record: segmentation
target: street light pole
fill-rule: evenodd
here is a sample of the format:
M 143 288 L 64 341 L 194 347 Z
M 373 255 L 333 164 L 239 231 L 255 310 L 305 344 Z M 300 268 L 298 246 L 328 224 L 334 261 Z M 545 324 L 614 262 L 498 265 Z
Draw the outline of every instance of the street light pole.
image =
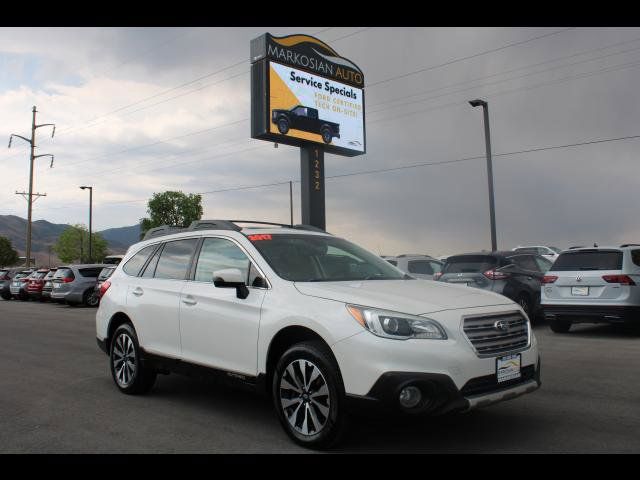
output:
M 492 251 L 497 251 L 497 246 L 495 212 L 494 195 L 493 176 L 492 161 L 490 135 L 489 116 L 487 102 L 479 99 L 477 99 L 469 102 L 472 107 L 483 106 L 485 136 L 486 154 L 489 197 L 490 217 Z
M 91 186 L 80 186 L 79 188 L 83 190 L 88 189 L 89 189 L 90 197 L 89 220 L 89 263 L 92 263 L 93 259 L 92 254 L 92 193 L 93 187 Z

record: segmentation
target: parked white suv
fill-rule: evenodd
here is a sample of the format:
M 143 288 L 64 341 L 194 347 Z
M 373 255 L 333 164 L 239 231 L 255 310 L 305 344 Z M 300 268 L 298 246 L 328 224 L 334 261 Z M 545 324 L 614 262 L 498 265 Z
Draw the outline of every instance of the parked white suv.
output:
M 394 257 L 388 256 L 383 256 L 382 258 L 402 271 L 416 278 L 428 280 L 433 280 L 435 275 L 440 273 L 442 270 L 443 262 L 430 256 L 421 254 L 402 254 Z
M 512 250 L 521 253 L 531 253 L 543 256 L 553 262 L 557 259 L 561 251 L 558 247 L 543 246 L 518 246 Z
M 536 340 L 527 317 L 516 303 L 498 294 L 470 288 L 410 278 L 379 257 L 347 241 L 310 227 L 242 228 L 230 221 L 198 221 L 182 232 L 150 231 L 143 241 L 131 247 L 110 278 L 102 286 L 102 298 L 96 317 L 97 343 L 109 355 L 114 384 L 126 394 L 149 392 L 158 372 L 208 372 L 250 384 L 270 395 L 286 433 L 297 443 L 314 448 L 328 447 L 339 439 L 348 411 L 370 406 L 390 411 L 430 415 L 472 409 L 530 392 L 540 387 L 540 363 Z
M 567 333 L 573 323 L 609 323 L 638 322 L 640 315 L 640 245 L 626 244 L 618 247 L 577 248 L 563 251 L 543 278 L 541 302 L 545 318 L 554 332 Z

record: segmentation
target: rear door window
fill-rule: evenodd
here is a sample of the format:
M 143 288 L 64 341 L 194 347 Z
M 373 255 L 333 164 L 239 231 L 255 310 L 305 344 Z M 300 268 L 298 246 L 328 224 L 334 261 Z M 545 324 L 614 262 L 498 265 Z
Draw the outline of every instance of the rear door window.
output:
M 496 266 L 497 262 L 496 258 L 494 257 L 483 255 L 466 255 L 468 256 L 452 257 L 448 258 L 443 269 L 443 273 L 475 273 L 484 272 Z
M 609 250 L 584 250 L 580 251 L 568 252 L 560 254 L 553 265 L 553 271 L 569 271 L 592 270 L 620 270 L 622 266 L 623 255 L 621 251 Z
M 123 271 L 129 275 L 133 276 L 137 276 L 148 258 L 153 252 L 157 245 L 152 245 L 142 249 L 128 260 L 123 267 Z
M 195 238 L 187 239 L 169 242 L 166 243 L 161 254 L 155 271 L 154 278 L 182 280 L 185 280 L 189 267 L 199 239 Z

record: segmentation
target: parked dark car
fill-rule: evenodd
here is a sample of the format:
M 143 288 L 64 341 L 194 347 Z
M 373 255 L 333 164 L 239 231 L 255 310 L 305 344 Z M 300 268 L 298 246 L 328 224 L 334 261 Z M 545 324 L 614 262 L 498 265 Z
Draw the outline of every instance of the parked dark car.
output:
M 42 300 L 47 301 L 51 299 L 51 292 L 53 288 L 53 278 L 58 268 L 53 268 L 49 270 L 49 272 L 44 279 L 44 284 L 42 290 Z
M 98 306 L 100 301 L 101 295 L 100 291 L 102 286 L 107 279 L 111 276 L 117 267 L 116 264 L 108 267 L 103 268 L 98 277 L 96 281 L 96 285 L 94 291 L 93 297 L 88 304 L 90 306 Z
M 443 267 L 442 273 L 434 277 L 439 281 L 460 284 L 492 291 L 503 295 L 518 303 L 532 320 L 541 313 L 540 306 L 540 298 L 542 279 L 553 263 L 539 255 L 531 254 L 521 254 L 511 251 L 494 251 L 456 255 L 448 257 Z
M 11 300 L 12 297 L 10 289 L 11 281 L 18 272 L 22 270 L 22 267 L 18 268 L 4 268 L 0 269 L 0 296 L 5 300 Z
M 12 297 L 18 299 L 25 301 L 29 299 L 29 296 L 27 290 L 28 279 L 30 275 L 34 272 L 32 269 L 26 269 L 18 272 L 12 279 L 10 283 L 10 292 Z
M 284 135 L 291 129 L 295 129 L 317 134 L 321 135 L 324 142 L 328 144 L 335 138 L 340 138 L 340 124 L 320 119 L 318 115 L 318 110 L 314 108 L 298 105 L 288 110 L 280 109 L 276 109 L 272 110 L 272 123 L 276 124 L 279 132 Z
M 45 278 L 49 272 L 49 269 L 39 269 L 32 273 L 29 277 L 27 283 L 27 292 L 30 298 L 36 300 L 42 301 L 42 292 L 45 282 Z

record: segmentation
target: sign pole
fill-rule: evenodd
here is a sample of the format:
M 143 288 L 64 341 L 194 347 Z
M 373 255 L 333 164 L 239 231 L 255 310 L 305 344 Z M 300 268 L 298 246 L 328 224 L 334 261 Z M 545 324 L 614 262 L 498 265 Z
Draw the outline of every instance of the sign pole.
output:
M 325 208 L 324 169 L 324 152 L 322 147 L 310 144 L 300 146 L 301 174 L 301 216 L 302 224 L 311 225 L 326 230 Z

